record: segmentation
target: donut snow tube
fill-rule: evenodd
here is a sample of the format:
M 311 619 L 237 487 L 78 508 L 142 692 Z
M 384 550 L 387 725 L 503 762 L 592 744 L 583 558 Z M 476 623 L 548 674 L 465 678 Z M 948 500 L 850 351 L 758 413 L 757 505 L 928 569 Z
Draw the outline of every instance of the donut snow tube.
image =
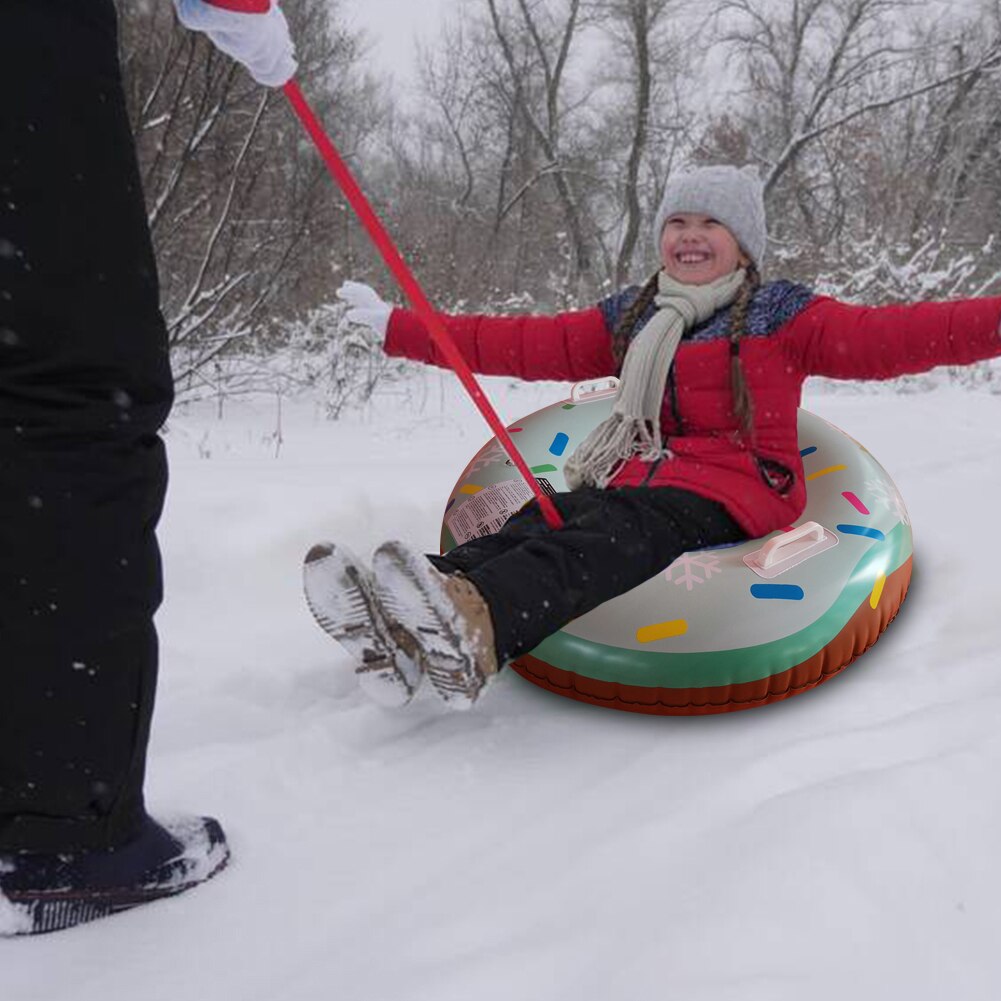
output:
M 739 544 L 686 553 L 648 581 L 581 616 L 511 664 L 520 676 L 550 691 L 580 701 L 621 710 L 660 715 L 695 715 L 735 711 L 775 702 L 812 688 L 838 673 L 872 645 L 899 610 L 908 589 L 912 565 L 912 534 L 905 506 L 892 480 L 865 448 L 830 423 L 802 409 L 798 413 L 798 435 L 807 481 L 807 505 L 799 520 L 787 530 Z M 458 480 L 446 507 L 441 539 L 442 553 L 473 536 L 495 531 L 532 495 L 494 437 L 475 455 Z M 529 415 L 509 428 L 534 475 L 555 492 L 567 490 L 561 467 L 578 442 L 611 412 L 615 386 L 576 385 L 570 398 Z

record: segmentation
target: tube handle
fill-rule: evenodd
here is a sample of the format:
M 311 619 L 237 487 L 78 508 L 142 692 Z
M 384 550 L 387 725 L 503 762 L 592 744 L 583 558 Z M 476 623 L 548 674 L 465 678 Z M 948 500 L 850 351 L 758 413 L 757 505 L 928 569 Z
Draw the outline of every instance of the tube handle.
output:
M 815 542 L 822 542 L 825 537 L 825 530 L 819 523 L 810 521 L 766 542 L 760 551 L 757 564 L 766 570 L 787 557 L 783 553 L 784 548 L 809 536 L 814 536 Z
M 572 388 L 571 397 L 571 402 L 575 404 L 589 402 L 607 397 L 618 393 L 620 382 L 617 376 L 609 376 L 594 380 L 588 380 L 576 383 Z

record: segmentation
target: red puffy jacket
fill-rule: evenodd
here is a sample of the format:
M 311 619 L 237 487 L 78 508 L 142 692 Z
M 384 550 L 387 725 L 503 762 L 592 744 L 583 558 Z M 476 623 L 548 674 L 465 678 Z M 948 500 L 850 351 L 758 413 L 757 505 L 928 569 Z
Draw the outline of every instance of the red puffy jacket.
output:
M 652 463 L 635 457 L 624 462 L 609 485 L 614 487 L 644 485 L 682 487 L 721 503 L 750 536 L 757 537 L 792 524 L 806 507 L 806 490 L 797 434 L 797 415 L 803 382 L 809 374 L 845 379 L 884 379 L 927 371 L 939 365 L 964 365 L 1001 355 L 1001 297 L 874 307 L 845 304 L 832 298 L 808 295 L 794 316 L 763 336 L 748 336 L 741 341 L 740 354 L 753 405 L 753 429 L 742 436 L 732 405 L 728 338 L 683 339 L 677 351 L 661 417 L 667 456 Z M 528 380 L 582 381 L 616 373 L 606 315 L 600 307 L 548 316 L 441 315 L 471 369 L 482 374 L 515 376 Z M 387 353 L 441 366 L 446 365 L 415 313 L 397 309 L 391 315 L 385 348 Z

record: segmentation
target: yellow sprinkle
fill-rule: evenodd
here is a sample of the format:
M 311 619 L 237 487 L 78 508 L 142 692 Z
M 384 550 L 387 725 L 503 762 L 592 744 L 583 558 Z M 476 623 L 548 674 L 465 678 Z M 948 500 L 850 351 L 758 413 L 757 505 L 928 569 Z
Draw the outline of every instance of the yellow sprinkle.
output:
M 639 628 L 636 633 L 636 640 L 641 643 L 648 643 L 663 639 L 684 635 L 688 629 L 687 620 L 679 619 L 646 626 Z
M 846 470 L 846 465 L 842 464 L 825 468 L 825 469 L 812 473 L 805 478 L 809 481 L 834 472 Z
M 880 574 L 875 583 L 869 601 L 871 608 L 876 609 L 879 603 L 886 580 L 885 574 Z
M 479 485 L 471 484 L 466 484 L 461 487 L 459 491 L 460 494 L 475 494 L 481 491 L 483 487 Z

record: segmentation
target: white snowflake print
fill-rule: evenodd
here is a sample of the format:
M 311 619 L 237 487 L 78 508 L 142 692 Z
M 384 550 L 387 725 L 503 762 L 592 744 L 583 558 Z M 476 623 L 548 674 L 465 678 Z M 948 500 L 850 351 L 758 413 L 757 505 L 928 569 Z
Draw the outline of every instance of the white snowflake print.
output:
M 715 573 L 722 573 L 718 558 L 708 555 L 691 555 L 685 554 L 673 562 L 664 572 L 666 581 L 673 581 L 676 585 L 684 583 L 689 591 L 693 590 L 694 585 L 704 583 Z M 676 570 L 681 576 L 674 577 Z M 699 575 L 700 570 L 705 576 Z
M 493 464 L 502 459 L 507 455 L 501 444 L 495 441 L 487 450 L 483 455 L 474 461 L 466 472 L 466 476 L 468 477 L 482 469 Z
M 910 525 L 909 515 L 904 504 L 902 497 L 893 484 L 881 479 L 870 478 L 865 483 L 866 495 L 862 501 L 870 500 L 896 512 L 902 523 L 906 526 Z M 870 508 L 874 505 L 870 504 Z

